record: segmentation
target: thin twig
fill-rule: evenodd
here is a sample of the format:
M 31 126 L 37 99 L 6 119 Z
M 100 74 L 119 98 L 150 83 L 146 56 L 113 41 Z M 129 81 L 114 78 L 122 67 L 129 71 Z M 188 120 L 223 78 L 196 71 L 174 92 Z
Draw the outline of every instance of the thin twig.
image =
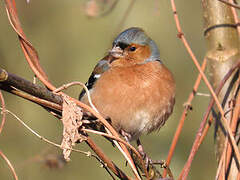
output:
M 0 151 L 0 156 L 5 160 L 13 175 L 15 180 L 18 180 L 18 177 L 16 173 L 14 168 L 11 163 L 1 150 Z
M 202 144 L 203 140 L 204 140 L 211 125 L 213 121 L 213 117 L 214 116 L 210 115 L 209 119 L 204 128 L 202 132 L 202 136 L 200 137 L 199 144 Z

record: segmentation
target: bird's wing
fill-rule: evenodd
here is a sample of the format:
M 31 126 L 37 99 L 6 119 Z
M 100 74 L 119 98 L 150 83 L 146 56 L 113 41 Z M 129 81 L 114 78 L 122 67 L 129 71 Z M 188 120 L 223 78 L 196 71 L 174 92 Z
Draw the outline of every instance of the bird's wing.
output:
M 91 90 L 96 82 L 101 76 L 104 72 L 108 70 L 110 66 L 109 65 L 109 60 L 104 58 L 105 59 L 100 60 L 96 66 L 95 67 L 91 75 L 86 83 L 87 84 L 85 84 L 89 91 Z M 83 89 L 80 94 L 79 96 L 79 100 L 81 100 L 81 98 L 85 95 L 86 91 Z

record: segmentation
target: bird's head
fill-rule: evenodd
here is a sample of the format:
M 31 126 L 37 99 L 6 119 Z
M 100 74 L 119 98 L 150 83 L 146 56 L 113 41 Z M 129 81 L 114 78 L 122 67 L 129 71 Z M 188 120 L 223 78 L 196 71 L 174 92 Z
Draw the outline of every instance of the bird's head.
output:
M 114 65 L 115 64 L 121 65 L 128 64 L 143 64 L 152 61 L 156 61 L 156 60 L 160 61 L 160 56 L 158 48 L 156 44 L 141 28 L 133 27 L 124 31 L 117 36 L 113 42 L 113 44 L 112 48 L 109 52 L 109 56 L 113 56 L 115 60 L 111 63 Z

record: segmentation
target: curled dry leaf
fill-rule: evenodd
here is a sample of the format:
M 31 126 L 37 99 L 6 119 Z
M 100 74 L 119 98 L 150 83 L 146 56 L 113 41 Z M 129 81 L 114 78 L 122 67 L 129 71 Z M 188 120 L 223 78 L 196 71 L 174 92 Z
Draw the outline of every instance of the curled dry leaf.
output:
M 74 146 L 77 141 L 83 142 L 82 141 L 86 140 L 86 137 L 80 134 L 79 134 L 78 130 L 79 128 L 82 124 L 82 116 L 83 114 L 81 108 L 76 105 L 68 96 L 64 95 L 62 95 L 63 99 L 63 110 L 62 114 L 63 132 L 63 137 L 61 145 L 63 149 L 63 154 L 66 161 L 69 161 L 70 159 L 69 157 L 71 153 L 72 146 Z

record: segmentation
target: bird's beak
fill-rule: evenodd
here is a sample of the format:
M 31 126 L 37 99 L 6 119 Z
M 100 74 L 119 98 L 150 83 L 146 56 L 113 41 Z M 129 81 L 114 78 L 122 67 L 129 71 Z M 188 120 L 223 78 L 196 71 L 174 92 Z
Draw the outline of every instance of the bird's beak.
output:
M 123 50 L 118 46 L 114 46 L 109 52 L 109 54 L 115 58 L 119 58 L 123 57 Z

